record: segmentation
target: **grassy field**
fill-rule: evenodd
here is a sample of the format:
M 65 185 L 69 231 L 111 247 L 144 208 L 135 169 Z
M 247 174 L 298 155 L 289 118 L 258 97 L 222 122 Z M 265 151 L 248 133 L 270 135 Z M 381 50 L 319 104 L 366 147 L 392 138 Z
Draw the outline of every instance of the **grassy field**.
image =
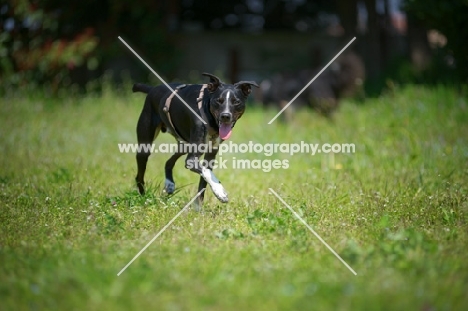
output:
M 230 203 L 221 205 L 208 189 L 203 213 L 190 210 L 183 214 L 121 275 L 116 275 L 196 193 L 199 178 L 185 169 L 182 160 L 176 165 L 175 176 L 179 191 L 170 198 L 162 194 L 163 164 L 169 155 L 159 154 L 150 157 L 147 174 L 148 194 L 142 197 L 137 194 L 133 183 L 136 170 L 134 155 L 119 153 L 117 143 L 135 143 L 135 125 L 145 98 L 140 94 L 117 94 L 108 90 L 101 96 L 58 100 L 24 94 L 0 100 L 0 310 L 439 310 L 467 310 L 468 299 L 468 98 L 448 88 L 405 87 L 363 104 L 344 102 L 333 123 L 307 111 L 297 113 L 293 124 L 267 123 L 277 112 L 250 108 L 238 123 L 231 138 L 232 142 L 289 143 L 304 141 L 312 143 L 355 143 L 355 154 L 284 155 L 230 154 L 224 158 L 271 159 L 289 160 L 289 168 L 264 172 L 260 170 L 218 170 L 217 175 L 229 193 Z M 358 274 L 353 274 L 269 192 L 268 187 L 277 191 Z M 169 135 L 161 135 L 157 142 L 173 142 Z

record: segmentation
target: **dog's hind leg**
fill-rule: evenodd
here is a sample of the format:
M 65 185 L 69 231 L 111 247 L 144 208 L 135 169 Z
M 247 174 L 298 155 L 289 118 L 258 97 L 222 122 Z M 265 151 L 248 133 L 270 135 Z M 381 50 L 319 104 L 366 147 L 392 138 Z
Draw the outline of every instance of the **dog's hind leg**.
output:
M 177 161 L 181 156 L 186 154 L 182 152 L 178 152 L 174 154 L 166 161 L 165 166 L 165 185 L 164 190 L 165 190 L 167 194 L 172 194 L 175 190 L 175 183 L 173 177 L 173 169 Z
M 136 178 L 135 178 L 139 192 L 142 196 L 145 192 L 145 184 L 144 179 L 148 158 L 151 153 L 151 144 L 158 135 L 163 124 L 159 117 L 152 108 L 149 100 L 147 99 L 137 125 L 137 131 L 138 149 L 136 157 L 138 172 Z

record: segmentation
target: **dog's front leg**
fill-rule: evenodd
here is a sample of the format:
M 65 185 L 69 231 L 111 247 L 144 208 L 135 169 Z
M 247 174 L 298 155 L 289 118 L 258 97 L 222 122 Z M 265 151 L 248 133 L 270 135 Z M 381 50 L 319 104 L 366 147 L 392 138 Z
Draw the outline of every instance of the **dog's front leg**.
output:
M 226 203 L 228 202 L 228 196 L 224 188 L 221 184 L 219 180 L 217 179 L 213 173 L 213 169 L 216 163 L 215 161 L 218 150 L 219 149 L 215 149 L 205 154 L 204 161 L 207 165 L 207 167 L 203 167 L 199 183 L 198 191 L 206 187 L 209 182 L 214 194 L 221 202 Z M 204 191 L 197 199 L 195 202 L 195 205 L 198 211 L 200 209 L 203 203 L 204 199 Z
M 216 177 L 213 173 L 212 170 L 217 152 L 216 149 L 206 153 L 204 161 L 207 165 L 206 166 L 202 165 L 200 158 L 202 154 L 197 149 L 195 152 L 189 153 L 187 157 L 185 166 L 192 171 L 200 175 L 201 179 L 199 185 L 199 191 L 204 188 L 209 184 L 212 190 L 215 195 L 220 201 L 224 203 L 228 202 L 228 196 L 224 188 Z M 200 197 L 201 199 L 200 204 L 203 200 L 203 193 Z
M 200 160 L 201 154 L 192 153 L 187 156 L 186 163 L 186 167 L 192 171 L 200 175 L 202 179 L 199 184 L 199 190 L 203 189 L 208 183 L 212 190 L 215 195 L 220 201 L 224 203 L 228 202 L 228 196 L 224 188 L 216 177 L 212 172 L 212 168 L 203 166 Z M 207 153 L 208 157 L 204 159 L 212 163 L 214 159 L 210 159 Z M 205 182 L 201 181 L 204 180 Z

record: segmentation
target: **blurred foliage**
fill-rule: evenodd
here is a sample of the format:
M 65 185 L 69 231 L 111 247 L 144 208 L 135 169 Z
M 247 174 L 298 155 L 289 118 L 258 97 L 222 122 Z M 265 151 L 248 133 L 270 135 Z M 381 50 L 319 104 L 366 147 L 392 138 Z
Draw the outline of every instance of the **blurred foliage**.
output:
M 443 85 L 459 84 L 459 77 L 456 68 L 447 64 L 447 53 L 445 49 L 441 48 L 437 48 L 432 51 L 431 61 L 424 70 L 419 69 L 404 55 L 396 57 L 390 60 L 388 64 L 379 77 L 366 80 L 365 87 L 365 92 L 367 97 L 377 97 L 381 95 L 384 90 L 393 91 L 397 85 L 410 84 Z
M 163 23 L 167 10 L 164 4 L 158 1 L 140 1 L 138 7 L 125 1 L 112 1 L 73 0 L 69 1 L 47 0 L 38 1 L 32 0 L 13 0 L 8 3 L 0 5 L 0 83 L 3 89 L 28 85 L 49 85 L 55 94 L 61 86 L 67 86 L 74 82 L 84 84 L 92 78 L 96 78 L 102 75 L 107 63 L 116 64 L 114 60 L 126 53 L 117 38 L 120 35 L 136 47 L 152 46 L 149 61 L 157 60 L 160 70 L 166 74 L 175 67 L 175 49 L 168 39 L 167 32 Z
M 323 0 L 305 1 L 277 1 L 234 0 L 228 1 L 206 0 L 193 0 L 191 1 L 180 1 L 181 8 L 180 19 L 183 22 L 190 22 L 201 23 L 205 29 L 220 30 L 240 30 L 247 32 L 255 32 L 261 30 L 287 30 L 310 31 L 321 29 L 329 25 L 329 14 L 337 10 L 334 1 Z
M 423 23 L 429 29 L 433 28 L 439 31 L 445 35 L 447 39 L 446 50 L 453 56 L 458 76 L 463 82 L 468 82 L 468 18 L 468 0 L 453 0 L 449 1 L 427 0 L 406 0 L 405 6 L 405 10 Z
M 77 67 L 87 65 L 89 69 L 97 66 L 97 60 L 93 55 L 99 41 L 92 28 L 87 27 L 70 32 L 68 36 L 64 36 L 61 32 L 56 11 L 40 8 L 35 4 L 25 0 L 13 1 L 9 4 L 2 5 L 0 22 L 2 30 L 0 37 L 0 53 L 1 57 L 0 66 L 0 82 L 4 88 L 33 83 L 42 84 L 48 82 L 55 88 L 66 82 L 67 72 Z
M 171 79 L 177 67 L 179 57 L 184 51 L 176 48 L 171 30 L 196 31 L 199 24 L 203 29 L 220 30 L 241 30 L 246 33 L 261 30 L 283 30 L 306 31 L 324 28 L 330 21 L 333 12 L 340 11 L 337 1 L 252 1 L 236 0 L 228 2 L 209 0 L 165 1 L 143 0 L 134 3 L 122 0 L 109 1 L 75 0 L 66 1 L 54 0 L 8 0 L 0 5 L 0 90 L 35 85 L 48 85 L 54 94 L 62 87 L 75 83 L 83 86 L 92 80 L 102 76 L 105 70 L 111 68 L 119 76 L 124 69 L 134 70 L 129 74 L 135 79 L 135 71 L 148 72 L 122 45 L 116 37 L 121 36 L 152 66 L 156 66 L 161 74 Z M 399 59 L 389 64 L 388 68 L 374 84 L 385 84 L 388 79 L 398 82 L 411 82 L 468 81 L 468 23 L 465 17 L 468 16 L 468 0 L 437 1 L 405 0 L 405 9 L 410 16 L 418 19 L 429 29 L 436 29 L 445 35 L 448 41 L 445 47 L 437 51 L 432 66 L 425 72 L 415 72 L 408 60 Z M 447 54 L 454 60 L 453 69 L 447 69 Z M 354 13 L 346 11 L 346 5 L 340 10 L 350 14 L 346 17 L 351 20 Z

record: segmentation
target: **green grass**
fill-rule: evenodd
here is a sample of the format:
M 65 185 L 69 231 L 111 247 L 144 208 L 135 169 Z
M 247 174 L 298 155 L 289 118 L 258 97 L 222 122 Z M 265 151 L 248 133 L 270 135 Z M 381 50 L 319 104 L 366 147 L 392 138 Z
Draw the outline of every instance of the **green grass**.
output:
M 218 170 L 217 175 L 229 193 L 230 203 L 219 204 L 208 188 L 203 214 L 188 210 L 120 276 L 116 275 L 133 257 L 196 193 L 198 177 L 185 169 L 182 160 L 175 167 L 176 184 L 181 191 L 170 197 L 162 196 L 163 164 L 169 155 L 158 154 L 150 157 L 147 174 L 148 194 L 142 197 L 137 194 L 133 182 L 136 171 L 134 154 L 119 154 L 117 143 L 135 142 L 135 125 L 144 100 L 142 94 L 114 95 L 108 91 L 103 96 L 54 100 L 32 94 L 3 98 L 0 107 L 0 310 L 377 310 L 464 310 L 468 305 L 468 99 L 449 88 L 406 87 L 361 105 L 345 102 L 332 123 L 306 111 L 296 113 L 294 124 L 265 125 L 276 113 L 250 108 L 238 123 L 231 140 L 235 142 L 288 143 L 304 141 L 312 143 L 356 143 L 356 154 L 274 155 L 270 158 L 289 160 L 290 167 L 265 173 L 261 170 Z M 358 274 L 354 275 L 343 265 L 268 191 L 269 186 L 279 193 Z M 237 154 L 225 157 L 269 159 L 265 156 Z M 173 142 L 169 135 L 161 135 L 156 142 Z

